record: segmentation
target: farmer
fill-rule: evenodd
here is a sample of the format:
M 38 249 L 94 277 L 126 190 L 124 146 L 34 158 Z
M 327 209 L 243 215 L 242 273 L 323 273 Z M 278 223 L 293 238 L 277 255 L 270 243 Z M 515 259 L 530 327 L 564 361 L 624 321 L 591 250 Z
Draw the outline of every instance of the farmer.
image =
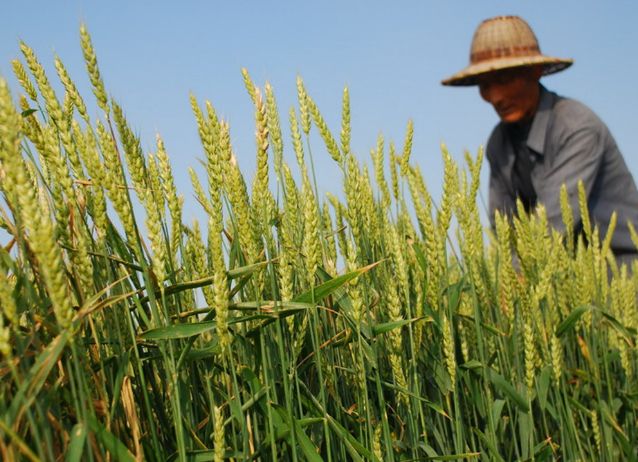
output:
M 562 184 L 566 185 L 577 228 L 582 227 L 578 203 L 578 181 L 582 180 L 585 187 L 592 225 L 598 224 L 601 238 L 606 234 L 613 210 L 617 212 L 617 225 L 612 241 L 612 249 L 618 262 L 629 262 L 638 256 L 627 225 L 628 220 L 638 227 L 638 190 L 611 133 L 604 123 L 585 105 L 547 90 L 539 81 L 541 76 L 559 72 L 570 66 L 574 60 L 551 57 L 541 54 L 537 40 L 529 25 L 518 16 L 502 16 L 485 20 L 477 28 L 472 41 L 469 66 L 443 81 L 442 85 L 459 86 L 477 85 L 482 98 L 493 106 L 500 119 L 487 142 L 486 154 L 490 165 L 489 210 L 490 220 L 494 226 L 494 212 L 498 210 L 511 216 L 516 211 L 516 198 L 521 199 L 526 211 L 533 210 L 536 204 L 544 204 L 549 222 L 555 229 L 564 230 L 560 205 L 560 189 Z

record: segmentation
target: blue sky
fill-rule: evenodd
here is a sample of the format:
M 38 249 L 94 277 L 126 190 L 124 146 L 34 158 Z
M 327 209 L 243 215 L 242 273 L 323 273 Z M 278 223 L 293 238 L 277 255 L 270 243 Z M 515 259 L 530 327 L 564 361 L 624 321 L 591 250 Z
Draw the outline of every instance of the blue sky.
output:
M 472 33 L 482 19 L 499 14 L 520 14 L 533 26 L 545 54 L 576 59 L 573 68 L 542 80 L 548 88 L 583 101 L 597 112 L 614 134 L 632 173 L 638 174 L 638 93 L 637 86 L 638 2 L 627 0 L 605 2 L 588 0 L 482 1 L 381 1 L 373 0 L 304 2 L 282 1 L 115 1 L 31 1 L 4 2 L 0 31 L 0 74 L 11 81 L 15 94 L 19 89 L 12 78 L 10 60 L 19 56 L 19 39 L 33 47 L 54 81 L 53 57 L 59 54 L 86 99 L 91 101 L 93 117 L 99 113 L 92 99 L 79 44 L 79 24 L 84 21 L 90 30 L 107 90 L 123 107 L 132 126 L 141 136 L 144 150 L 152 150 L 156 131 L 164 138 L 181 191 L 186 195 L 186 221 L 199 214 L 186 169 L 197 164 L 202 154 L 188 100 L 189 92 L 212 102 L 219 115 L 229 120 L 233 145 L 244 173 L 252 179 L 255 153 L 253 110 L 239 71 L 245 66 L 258 86 L 269 80 L 275 91 L 284 126 L 287 122 L 287 111 L 296 101 L 295 77 L 300 74 L 335 135 L 339 130 L 342 87 L 349 86 L 352 109 L 352 147 L 359 157 L 366 162 L 379 134 L 401 146 L 408 118 L 415 122 L 413 157 L 425 174 L 427 184 L 435 197 L 440 196 L 442 168 L 439 144 L 445 142 L 456 159 L 461 160 L 465 149 L 475 153 L 498 119 L 491 108 L 479 98 L 477 88 L 444 88 L 438 82 L 466 65 Z M 323 192 L 342 190 L 335 165 L 317 138 L 313 144 L 319 186 Z M 286 158 L 293 159 L 290 143 L 286 142 Z M 488 166 L 484 165 L 483 178 L 487 177 Z

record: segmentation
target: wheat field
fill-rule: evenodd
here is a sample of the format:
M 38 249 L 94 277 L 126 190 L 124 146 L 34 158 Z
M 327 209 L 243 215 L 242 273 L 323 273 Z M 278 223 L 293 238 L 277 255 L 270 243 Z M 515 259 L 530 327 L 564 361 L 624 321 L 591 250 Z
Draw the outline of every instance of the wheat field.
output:
M 399 146 L 378 137 L 368 165 L 350 150 L 350 94 L 344 89 L 341 128 L 331 131 L 300 77 L 297 82 L 298 105 L 281 117 L 271 85 L 256 86 L 245 69 L 242 77 L 255 109 L 256 171 L 250 182 L 237 167 L 228 123 L 220 119 L 212 103 L 189 97 L 205 160 L 204 176 L 191 169 L 192 188 L 206 222 L 183 223 L 184 196 L 177 190 L 165 144 L 158 134 L 153 152 L 145 152 L 122 107 L 106 91 L 88 31 L 81 27 L 80 41 L 93 91 L 88 107 L 59 58 L 54 62 L 63 93 L 57 91 L 30 46 L 21 42 L 22 56 L 11 64 L 20 87 L 12 89 L 0 78 L 0 226 L 7 237 L 0 250 L 0 458 L 4 460 L 129 461 L 309 460 L 314 461 L 520 460 L 609 461 L 638 460 L 638 396 L 636 350 L 638 268 L 618 267 L 610 251 L 611 232 L 602 237 L 588 217 L 584 189 L 579 190 L 583 236 L 549 230 L 543 208 L 514 218 L 498 216 L 493 230 L 482 223 L 477 199 L 482 151 L 459 165 L 443 146 L 443 197 L 435 203 L 412 156 L 412 122 Z M 314 150 L 331 156 L 344 188 L 319 196 L 312 161 L 311 131 L 317 131 L 325 145 Z M 563 219 L 569 231 L 575 219 L 563 190 Z M 289 124 L 290 139 L 283 140 L 281 124 Z

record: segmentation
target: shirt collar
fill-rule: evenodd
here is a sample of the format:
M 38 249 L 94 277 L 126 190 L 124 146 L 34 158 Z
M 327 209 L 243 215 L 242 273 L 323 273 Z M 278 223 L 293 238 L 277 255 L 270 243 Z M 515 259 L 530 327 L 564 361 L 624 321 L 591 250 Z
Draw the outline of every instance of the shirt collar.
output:
M 546 89 L 543 85 L 540 85 L 540 98 L 538 108 L 534 117 L 533 121 L 527 140 L 527 146 L 535 152 L 540 155 L 544 154 L 544 151 L 546 135 L 554 102 L 554 94 Z

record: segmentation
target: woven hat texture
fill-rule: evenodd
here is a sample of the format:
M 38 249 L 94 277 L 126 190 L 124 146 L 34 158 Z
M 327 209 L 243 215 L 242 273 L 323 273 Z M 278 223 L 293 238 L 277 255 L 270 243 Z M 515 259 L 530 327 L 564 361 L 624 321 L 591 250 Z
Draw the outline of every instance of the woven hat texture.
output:
M 546 56 L 541 53 L 537 38 L 529 25 L 521 18 L 517 16 L 499 16 L 484 20 L 475 31 L 471 46 L 469 66 L 441 82 L 443 85 L 460 86 L 476 85 L 478 76 L 495 71 L 517 67 L 538 65 L 542 66 L 544 75 L 558 72 L 570 66 L 574 60 Z

